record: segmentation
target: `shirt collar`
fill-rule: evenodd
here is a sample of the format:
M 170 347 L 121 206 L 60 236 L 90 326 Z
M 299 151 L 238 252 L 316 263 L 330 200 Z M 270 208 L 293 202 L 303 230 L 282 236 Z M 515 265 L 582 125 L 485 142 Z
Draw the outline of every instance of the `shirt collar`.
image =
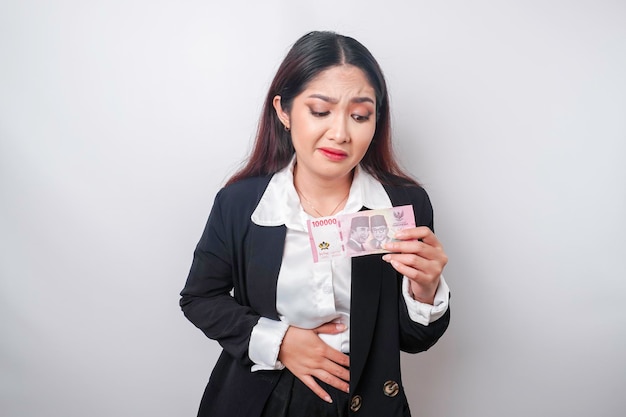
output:
M 291 229 L 306 231 L 306 223 L 311 217 L 302 209 L 299 198 L 293 183 L 293 171 L 295 164 L 295 155 L 288 166 L 274 174 L 251 217 L 254 223 L 261 226 L 277 226 L 284 225 Z M 391 202 L 382 184 L 359 166 L 355 167 L 355 172 L 348 199 L 344 208 L 336 214 L 349 214 L 359 212 L 362 208 L 371 209 L 392 208 Z

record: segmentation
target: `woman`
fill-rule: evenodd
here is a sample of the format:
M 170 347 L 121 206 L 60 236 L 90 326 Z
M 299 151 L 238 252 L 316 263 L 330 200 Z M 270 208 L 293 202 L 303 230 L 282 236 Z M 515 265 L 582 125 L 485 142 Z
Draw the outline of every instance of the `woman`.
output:
M 430 348 L 444 332 L 449 324 L 448 288 L 440 275 L 448 259 L 433 232 L 432 209 L 426 192 L 398 168 L 392 154 L 388 96 L 382 72 L 369 51 L 354 39 L 329 32 L 312 32 L 297 40 L 278 69 L 266 99 L 253 151 L 244 167 L 230 179 L 216 197 L 207 225 L 194 253 L 193 263 L 180 302 L 187 318 L 223 348 L 201 401 L 199 416 L 291 417 L 298 416 L 410 416 L 400 374 L 400 351 L 417 352 Z M 307 219 L 412 204 L 417 227 L 396 233 L 395 241 L 384 246 L 392 253 L 338 259 L 313 263 L 306 225 Z

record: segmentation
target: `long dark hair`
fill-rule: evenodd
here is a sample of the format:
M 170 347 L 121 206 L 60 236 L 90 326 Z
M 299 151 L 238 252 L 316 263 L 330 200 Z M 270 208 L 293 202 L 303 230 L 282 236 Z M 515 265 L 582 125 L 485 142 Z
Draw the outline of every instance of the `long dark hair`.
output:
M 292 144 L 290 134 L 280 121 L 273 106 L 273 100 L 276 95 L 281 96 L 281 105 L 286 112 L 290 111 L 294 98 L 302 92 L 310 81 L 324 70 L 334 66 L 347 64 L 357 67 L 364 72 L 376 93 L 377 122 L 373 140 L 360 163 L 363 168 L 381 182 L 386 184 L 402 182 L 416 183 L 410 176 L 403 172 L 394 158 L 391 140 L 389 101 L 385 79 L 377 61 L 363 45 L 353 38 L 326 31 L 315 31 L 302 36 L 292 47 L 281 64 L 270 86 L 263 108 L 252 152 L 244 166 L 227 181 L 227 185 L 249 177 L 273 174 L 284 168 L 290 161 L 295 151 Z

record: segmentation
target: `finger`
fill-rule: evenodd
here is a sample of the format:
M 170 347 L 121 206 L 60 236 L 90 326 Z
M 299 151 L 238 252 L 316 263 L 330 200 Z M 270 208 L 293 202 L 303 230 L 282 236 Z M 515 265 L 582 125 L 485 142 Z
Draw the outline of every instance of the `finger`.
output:
M 350 357 L 347 355 L 335 349 L 329 348 L 329 350 L 326 354 L 326 357 L 331 361 L 335 363 L 344 367 L 349 367 L 350 363 Z
M 439 246 L 432 246 L 424 242 L 413 240 L 409 241 L 391 242 L 385 244 L 384 249 L 397 253 L 414 254 L 427 259 L 432 260 L 444 259 L 445 255 L 442 248 Z
M 319 370 L 315 372 L 315 377 L 321 381 L 341 391 L 345 392 L 349 392 L 349 383 L 342 379 L 337 377 L 331 373 L 327 371 L 323 370 Z
M 349 369 L 334 362 L 329 360 L 327 364 L 325 365 L 325 369 L 331 374 L 345 382 L 348 383 L 350 379 L 350 373 Z
M 323 333 L 326 334 L 336 334 L 344 332 L 347 328 L 346 324 L 340 323 L 326 323 L 321 325 L 314 329 L 312 330 L 317 334 Z
M 309 375 L 306 375 L 298 378 L 319 397 L 323 400 L 329 403 L 332 403 L 332 400 L 329 394 L 317 383 L 313 377 Z
M 440 243 L 436 236 L 431 229 L 426 226 L 419 226 L 419 227 L 404 229 L 399 231 L 395 234 L 394 238 L 400 240 L 421 240 L 433 246 L 440 246 Z
M 394 269 L 402 275 L 412 278 L 415 278 L 417 273 L 421 271 L 413 264 L 409 265 L 408 263 L 400 261 L 397 257 L 386 256 L 382 258 L 391 264 Z
M 418 281 L 431 280 L 438 277 L 443 270 L 444 264 L 438 261 L 429 260 L 413 254 L 386 254 L 382 259 L 388 262 L 399 272 L 403 275 L 413 280 Z

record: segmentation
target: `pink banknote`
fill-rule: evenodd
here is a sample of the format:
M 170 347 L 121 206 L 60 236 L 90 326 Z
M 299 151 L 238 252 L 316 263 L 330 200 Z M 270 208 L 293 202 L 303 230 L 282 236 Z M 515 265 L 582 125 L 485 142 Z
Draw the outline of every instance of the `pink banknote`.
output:
M 413 209 L 411 205 L 382 209 L 361 211 L 357 213 L 312 219 L 308 221 L 308 230 L 314 262 L 340 257 L 350 257 L 389 252 L 382 248 L 383 244 L 392 240 L 396 232 L 402 229 L 415 227 L 415 221 Z

